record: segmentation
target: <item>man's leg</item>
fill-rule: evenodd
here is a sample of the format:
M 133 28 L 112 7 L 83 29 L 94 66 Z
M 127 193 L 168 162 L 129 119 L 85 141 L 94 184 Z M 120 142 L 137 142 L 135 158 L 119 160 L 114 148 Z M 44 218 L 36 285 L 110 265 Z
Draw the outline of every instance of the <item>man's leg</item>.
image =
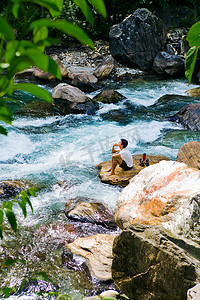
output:
M 112 162 L 110 170 L 107 170 L 111 172 L 108 174 L 108 176 L 113 175 L 115 175 L 115 172 L 114 172 L 117 165 L 118 164 L 120 165 L 122 162 L 123 161 L 121 157 L 117 155 L 117 157 L 114 153 L 112 157 Z

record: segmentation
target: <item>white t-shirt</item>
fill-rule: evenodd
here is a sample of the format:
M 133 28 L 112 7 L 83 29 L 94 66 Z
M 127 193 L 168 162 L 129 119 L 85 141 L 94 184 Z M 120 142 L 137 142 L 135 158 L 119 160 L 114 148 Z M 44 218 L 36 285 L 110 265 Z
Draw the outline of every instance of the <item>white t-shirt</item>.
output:
M 128 167 L 132 167 L 133 165 L 133 158 L 131 153 L 128 149 L 124 148 L 126 149 L 122 149 L 119 153 L 121 156 L 121 157 L 126 163 Z

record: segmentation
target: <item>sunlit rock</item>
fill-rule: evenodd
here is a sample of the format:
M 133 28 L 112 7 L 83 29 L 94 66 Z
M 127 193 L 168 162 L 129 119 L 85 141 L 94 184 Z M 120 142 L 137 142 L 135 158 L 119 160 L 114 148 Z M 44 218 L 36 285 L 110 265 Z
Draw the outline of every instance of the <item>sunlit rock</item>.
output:
M 115 210 L 115 216 L 116 222 L 120 228 L 126 228 L 133 224 L 159 224 L 174 234 L 189 237 L 194 240 L 199 240 L 199 234 L 197 234 L 200 225 L 199 221 L 200 213 L 200 170 L 189 168 L 183 163 L 172 161 L 162 161 L 157 164 L 147 167 L 131 180 L 130 184 L 124 189 L 122 191 L 117 200 Z
M 109 176 L 107 171 L 111 166 L 111 161 L 109 161 L 103 162 L 97 165 L 97 169 L 100 169 L 99 176 L 102 182 L 107 183 L 112 185 L 116 185 L 123 186 L 123 187 L 127 186 L 132 178 L 136 175 L 143 169 L 147 167 L 145 164 L 143 168 L 139 163 L 139 161 L 142 157 L 142 155 L 133 155 L 133 168 L 127 171 L 125 171 L 117 165 L 115 172 L 115 175 Z M 168 160 L 168 158 L 160 155 L 155 156 L 151 156 L 147 155 L 147 157 L 149 160 L 149 164 L 152 165 L 157 163 L 161 161 L 162 160 Z
M 53 99 L 52 103 L 62 114 L 77 113 L 86 113 L 91 114 L 97 109 L 97 105 L 93 103 L 89 97 L 84 94 L 81 90 L 76 87 L 63 83 L 61 83 L 54 87 L 54 88 L 52 92 L 52 99 Z
M 97 235 L 84 238 L 80 238 L 76 239 L 73 243 L 68 244 L 67 247 L 74 254 L 79 255 L 87 259 L 90 266 L 90 270 L 92 275 L 101 280 L 104 281 L 112 280 L 111 271 L 112 257 L 112 251 L 113 241 L 115 237 L 114 235 L 99 234 Z
M 200 87 L 195 88 L 191 89 L 190 89 L 186 91 L 186 93 L 193 97 L 197 97 L 200 98 Z
M 196 141 L 191 141 L 187 143 L 183 145 L 182 145 L 178 153 L 176 161 L 177 160 L 178 162 L 182 162 L 188 165 L 189 167 L 199 169 L 200 171 L 200 143 Z

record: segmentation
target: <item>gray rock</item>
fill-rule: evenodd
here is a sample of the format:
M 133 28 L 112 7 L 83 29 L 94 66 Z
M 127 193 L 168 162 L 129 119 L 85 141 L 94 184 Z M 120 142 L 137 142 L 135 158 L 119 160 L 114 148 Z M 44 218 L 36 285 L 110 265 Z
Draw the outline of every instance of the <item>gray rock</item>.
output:
M 200 101 L 199 103 L 191 104 L 186 105 L 182 107 L 178 113 L 173 116 L 169 118 L 169 120 L 174 122 L 181 123 L 186 129 L 200 131 Z
M 152 67 L 154 59 L 158 52 L 163 49 L 166 38 L 166 29 L 162 21 L 151 13 L 149 10 L 142 8 L 144 9 L 137 9 L 132 15 L 125 19 L 122 23 L 115 25 L 111 27 L 109 35 L 110 51 L 112 55 L 117 61 L 130 67 L 136 66 L 143 70 L 150 70 Z
M 173 238 L 171 235 L 155 226 L 135 225 L 122 232 L 119 236 L 115 238 L 113 246 L 113 251 L 112 276 L 116 285 L 131 299 L 138 300 L 186 300 L 187 290 L 195 285 L 199 279 L 197 275 L 199 271 L 200 247 L 196 245 L 187 244 L 185 241 Z
M 55 87 L 54 88 L 52 92 L 52 99 L 53 99 L 52 103 L 62 114 L 77 113 L 84 113 L 93 114 L 96 109 L 97 111 L 98 107 L 98 106 L 92 102 L 90 98 L 84 94 L 81 90 L 76 87 L 64 83 L 60 83 Z
M 156 55 L 155 60 L 154 58 L 153 68 L 156 72 L 157 73 L 163 75 L 167 75 L 172 76 L 180 74 L 184 75 L 184 57 L 183 57 L 179 55 L 172 55 L 166 52 L 162 51 Z

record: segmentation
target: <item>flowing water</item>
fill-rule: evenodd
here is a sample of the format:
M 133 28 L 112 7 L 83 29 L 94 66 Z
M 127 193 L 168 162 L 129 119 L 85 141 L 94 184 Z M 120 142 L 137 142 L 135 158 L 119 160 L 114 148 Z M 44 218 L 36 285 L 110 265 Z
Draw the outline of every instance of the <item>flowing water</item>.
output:
M 109 87 L 117 90 L 127 98 L 118 104 L 102 104 L 99 111 L 93 116 L 87 115 L 69 115 L 65 116 L 53 115 L 41 116 L 16 113 L 12 126 L 6 125 L 8 136 L 0 136 L 0 181 L 11 179 L 24 179 L 33 181 L 42 188 L 36 198 L 31 199 L 34 209 L 34 214 L 28 213 L 28 217 L 24 221 L 17 207 L 16 212 L 22 228 L 26 228 L 25 232 L 19 236 L 18 240 L 28 241 L 29 232 L 33 228 L 46 223 L 62 214 L 64 206 L 68 199 L 78 197 L 86 197 L 97 200 L 108 205 L 112 211 L 121 188 L 116 186 L 107 185 L 100 182 L 95 165 L 112 157 L 110 151 L 113 143 L 118 142 L 121 137 L 129 140 L 129 148 L 133 154 L 141 154 L 145 152 L 150 155 L 163 155 L 175 160 L 181 145 L 191 140 L 199 141 L 200 133 L 193 131 L 188 131 L 178 124 L 170 122 L 165 118 L 174 114 L 184 105 L 189 102 L 193 103 L 198 100 L 181 98 L 173 101 L 158 103 L 157 100 L 164 95 L 169 94 L 184 95 L 188 88 L 184 79 L 174 79 L 166 81 L 157 80 L 147 80 L 139 78 L 126 83 L 108 83 Z M 61 289 L 71 295 L 72 299 L 81 299 L 85 289 L 79 284 L 74 288 L 75 280 L 73 272 L 66 273 L 67 280 L 61 280 Z M 24 105 L 22 101 L 38 101 L 28 94 L 18 92 L 15 96 L 19 101 L 19 106 L 12 104 L 15 111 Z M 18 269 L 14 267 L 7 280 L 8 285 L 17 285 L 16 273 L 25 272 L 19 263 Z M 65 189 L 55 183 L 65 181 L 71 188 Z M 26 259 L 31 259 L 31 253 L 27 252 Z M 97 91 L 89 95 L 92 97 L 101 91 Z M 24 296 L 21 299 L 32 299 Z M 58 269 L 55 277 L 60 274 Z M 2 243 L 5 247 L 6 240 Z M 190 88 L 196 87 L 192 84 Z M 45 258 L 42 264 L 45 265 Z

